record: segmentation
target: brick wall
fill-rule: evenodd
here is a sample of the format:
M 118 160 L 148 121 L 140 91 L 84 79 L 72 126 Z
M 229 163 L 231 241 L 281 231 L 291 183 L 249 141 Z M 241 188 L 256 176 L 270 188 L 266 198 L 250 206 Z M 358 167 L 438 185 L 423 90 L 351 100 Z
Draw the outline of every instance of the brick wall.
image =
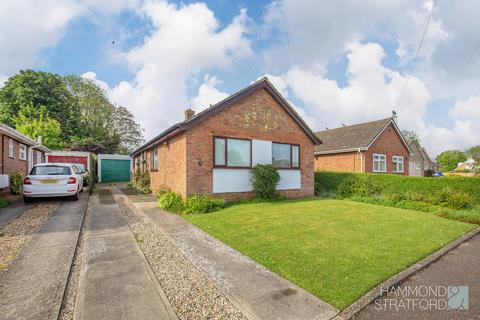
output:
M 150 173 L 152 191 L 157 192 L 162 189 L 166 189 L 174 191 L 185 197 L 187 194 L 186 189 L 186 167 L 185 163 L 186 157 L 186 134 L 182 134 L 173 138 L 167 143 L 158 146 L 158 171 L 151 171 L 152 166 L 151 159 L 151 154 L 154 149 L 149 149 L 147 153 L 147 166 Z
M 301 180 L 301 189 L 280 191 L 280 193 L 290 197 L 305 197 L 314 195 L 314 165 L 313 152 L 314 144 L 305 133 L 265 89 L 261 89 L 223 111 L 212 116 L 186 133 L 187 139 L 187 150 L 186 167 L 187 177 L 186 194 L 199 193 L 223 197 L 228 200 L 253 197 L 251 192 L 213 194 L 213 136 L 224 136 L 234 138 L 254 139 L 295 144 L 300 144 Z
M 334 154 L 324 155 L 315 155 L 315 170 L 321 170 L 343 172 L 360 172 L 364 169 L 364 165 L 362 165 L 363 159 L 364 157 L 357 152 L 349 152 L 345 153 Z
M 3 143 L 2 151 L 3 149 L 2 164 L 2 168 L 0 169 L 0 173 L 9 174 L 17 170 L 23 172 L 26 176 L 28 168 L 28 160 L 21 160 L 19 158 L 19 148 L 20 144 L 17 140 L 13 140 L 14 151 L 13 158 L 9 158 L 9 139 L 11 138 L 5 135 L 0 135 L 0 139 Z M 27 147 L 27 159 L 28 159 L 28 145 Z
M 382 134 L 374 143 L 365 154 L 365 164 L 366 172 L 373 172 L 373 154 L 385 154 L 387 158 L 387 173 L 393 173 L 393 165 L 392 156 L 404 156 L 404 169 L 403 173 L 395 173 L 398 174 L 408 175 L 409 161 L 409 155 L 408 150 L 402 142 L 400 137 L 398 133 L 391 124 L 388 128 L 384 130 Z

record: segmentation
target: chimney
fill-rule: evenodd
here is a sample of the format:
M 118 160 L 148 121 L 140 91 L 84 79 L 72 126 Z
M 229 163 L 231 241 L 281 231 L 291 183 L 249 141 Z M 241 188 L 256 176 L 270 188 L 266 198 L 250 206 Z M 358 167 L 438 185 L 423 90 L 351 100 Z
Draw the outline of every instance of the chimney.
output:
M 190 108 L 189 108 L 184 111 L 185 119 L 185 121 L 187 121 L 193 118 L 195 114 L 195 111 Z

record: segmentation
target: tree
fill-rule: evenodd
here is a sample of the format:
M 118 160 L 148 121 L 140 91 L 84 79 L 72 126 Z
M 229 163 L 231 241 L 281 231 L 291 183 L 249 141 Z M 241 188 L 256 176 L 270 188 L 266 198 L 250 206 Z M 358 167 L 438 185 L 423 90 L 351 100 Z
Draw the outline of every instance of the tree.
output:
M 442 172 L 443 171 L 450 171 L 454 170 L 457 166 L 459 162 L 463 162 L 467 160 L 467 158 L 464 152 L 457 150 L 449 150 L 443 152 L 436 157 L 436 161 L 440 164 Z
M 15 126 L 14 119 L 23 107 L 31 104 L 35 107 L 44 106 L 48 112 L 49 117 L 57 120 L 61 127 L 62 137 L 63 141 L 70 141 L 72 136 L 76 133 L 78 125 L 77 109 L 75 103 L 62 78 L 58 75 L 46 72 L 28 70 L 24 70 L 8 79 L 0 90 L 0 121 L 11 126 Z
M 35 140 L 41 137 L 44 145 L 50 148 L 62 148 L 61 137 L 61 127 L 58 121 L 50 117 L 45 106 L 34 107 L 32 103 L 30 103 L 20 109 L 20 110 L 14 118 L 13 121 L 17 130 Z
M 404 129 L 403 131 L 402 129 L 402 134 L 406 140 L 415 140 L 419 142 L 420 144 L 420 139 L 416 132 L 409 130 Z
M 112 124 L 113 130 L 120 138 L 120 147 L 118 152 L 123 154 L 127 154 L 131 152 L 144 143 L 143 130 L 139 124 L 135 122 L 133 114 L 126 108 L 122 106 L 114 106 L 113 119 Z
M 466 150 L 466 152 L 465 152 L 468 158 L 471 158 L 475 160 L 480 160 L 480 145 L 476 145 L 478 146 L 474 146 Z

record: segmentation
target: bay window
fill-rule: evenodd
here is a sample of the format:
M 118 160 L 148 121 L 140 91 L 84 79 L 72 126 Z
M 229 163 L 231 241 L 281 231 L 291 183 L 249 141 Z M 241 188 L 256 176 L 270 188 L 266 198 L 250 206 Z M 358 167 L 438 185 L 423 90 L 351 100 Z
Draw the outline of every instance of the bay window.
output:
M 251 140 L 242 139 L 238 139 L 219 137 L 214 137 L 214 166 L 219 167 L 246 168 L 251 168 Z
M 282 143 L 272 143 L 272 165 L 278 168 L 299 168 L 300 164 L 299 145 L 288 144 Z
M 386 172 L 386 155 L 382 154 L 373 154 L 373 172 Z
M 392 157 L 393 165 L 393 172 L 396 173 L 403 173 L 404 171 L 404 160 L 403 156 L 394 156 Z

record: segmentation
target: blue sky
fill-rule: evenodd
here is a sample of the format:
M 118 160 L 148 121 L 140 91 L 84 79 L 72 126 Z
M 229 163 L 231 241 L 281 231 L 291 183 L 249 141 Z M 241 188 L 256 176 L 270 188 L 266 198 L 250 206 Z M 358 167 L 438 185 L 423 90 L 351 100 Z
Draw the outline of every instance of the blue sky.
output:
M 192 106 L 198 111 L 266 75 L 297 109 L 313 129 L 318 129 L 388 117 L 393 109 L 398 110 L 400 127 L 416 131 L 433 154 L 448 148 L 463 148 L 480 143 L 480 97 L 478 92 L 480 64 L 480 52 L 475 52 L 475 39 L 480 40 L 474 11 L 475 1 L 460 1 L 454 6 L 447 2 L 440 2 L 435 8 L 432 1 L 400 0 L 392 3 L 374 0 L 356 3 L 344 0 L 319 2 L 306 0 L 244 1 L 214 0 L 210 1 L 74 0 L 22 3 L 8 0 L 0 5 L 0 28 L 8 29 L 14 23 L 18 28 L 18 35 L 4 33 L 0 38 L 0 79 L 4 80 L 25 67 L 62 74 L 79 74 L 99 82 L 113 101 L 129 108 L 145 128 L 147 139 L 175 121 L 180 121 L 185 107 Z M 432 18 L 418 60 L 414 62 L 415 53 L 429 14 Z M 399 94 L 408 81 L 404 95 Z

